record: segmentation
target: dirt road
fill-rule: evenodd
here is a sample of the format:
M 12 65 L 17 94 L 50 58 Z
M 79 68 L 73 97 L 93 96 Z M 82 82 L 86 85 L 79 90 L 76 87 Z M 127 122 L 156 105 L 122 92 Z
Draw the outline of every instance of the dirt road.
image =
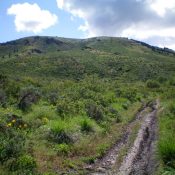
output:
M 135 119 L 131 122 L 129 124 L 126 129 L 126 131 L 121 138 L 108 152 L 103 158 L 99 160 L 92 166 L 93 172 L 88 174 L 95 175 L 153 175 L 157 166 L 155 155 L 156 148 L 157 132 L 157 114 L 159 103 L 158 99 L 157 101 L 150 105 L 145 107 L 142 111 L 138 113 Z M 126 156 L 124 156 L 123 161 L 120 161 L 120 165 L 118 165 L 118 160 L 120 157 L 121 150 L 127 145 L 131 145 L 129 143 L 131 140 L 133 129 L 134 126 L 135 128 L 136 123 L 140 123 L 140 128 L 137 133 L 134 141 L 130 147 L 128 148 Z

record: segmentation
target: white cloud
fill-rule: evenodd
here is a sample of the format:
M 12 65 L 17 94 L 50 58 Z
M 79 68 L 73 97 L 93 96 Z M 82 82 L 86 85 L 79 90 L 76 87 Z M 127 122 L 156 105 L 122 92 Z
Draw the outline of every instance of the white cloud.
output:
M 135 39 L 142 40 L 154 45 L 161 45 L 174 47 L 175 43 L 175 21 L 174 23 L 175 15 L 175 0 L 57 0 L 58 8 L 59 8 L 68 12 L 75 17 L 83 18 L 84 24 L 78 28 L 85 33 L 87 37 L 98 36 L 104 36 L 102 35 L 111 36 L 118 36 L 129 37 Z M 167 38 L 173 38 L 173 39 L 167 41 Z
M 175 1 L 173 0 L 152 0 L 152 2 L 150 4 L 151 7 L 159 16 L 164 17 L 166 13 L 170 10 L 173 10 L 174 12 L 175 8 Z
M 19 32 L 29 32 L 38 33 L 43 31 L 43 30 L 48 28 L 56 24 L 58 17 L 54 14 L 51 13 L 47 10 L 42 10 L 36 3 L 32 4 L 26 3 L 22 3 L 24 4 L 14 4 L 7 10 L 7 14 L 10 15 L 14 15 L 15 17 L 15 21 L 16 30 Z

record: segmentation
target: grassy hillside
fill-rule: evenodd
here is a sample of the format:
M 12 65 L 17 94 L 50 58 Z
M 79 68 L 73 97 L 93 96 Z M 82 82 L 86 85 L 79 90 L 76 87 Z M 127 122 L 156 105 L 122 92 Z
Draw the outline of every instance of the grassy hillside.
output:
M 0 140 L 2 144 L 0 146 L 0 174 L 5 175 L 10 174 L 17 175 L 21 174 L 50 175 L 65 173 L 70 174 L 86 174 L 84 167 L 95 162 L 95 160 L 101 158 L 106 152 L 120 137 L 128 123 L 133 120 L 137 112 L 142 108 L 144 104 L 148 104 L 158 98 L 162 99 L 162 105 L 166 111 L 160 117 L 160 133 L 162 137 L 159 144 L 159 148 L 161 164 L 160 169 L 161 173 L 167 171 L 173 172 L 175 167 L 174 164 L 175 159 L 170 156 L 175 153 L 174 147 L 175 143 L 173 140 L 171 144 L 168 148 L 163 144 L 165 139 L 167 141 L 174 138 L 175 131 L 168 128 L 169 122 L 174 122 L 174 106 L 168 102 L 173 102 L 175 87 L 175 54 L 170 50 L 163 50 L 135 41 L 124 38 L 118 38 L 100 37 L 82 40 L 78 39 L 70 39 L 54 37 L 40 37 L 29 37 L 6 43 L 0 44 Z M 165 116 L 169 116 L 166 123 L 163 121 Z
M 160 53 L 137 42 L 123 38 L 113 38 L 103 37 L 81 40 L 59 38 L 43 37 L 30 37 L 10 42 L 0 45 L 0 67 L 1 71 L 7 74 L 12 75 L 15 70 L 15 76 L 27 75 L 31 75 L 36 77 L 40 76 L 45 77 L 66 78 L 75 79 L 82 78 L 86 75 L 91 75 L 96 74 L 102 78 L 127 79 L 127 81 L 138 80 L 146 80 L 151 78 L 155 78 L 159 76 L 170 76 L 174 73 L 175 67 L 174 65 L 175 57 L 171 52 L 169 53 L 166 52 Z

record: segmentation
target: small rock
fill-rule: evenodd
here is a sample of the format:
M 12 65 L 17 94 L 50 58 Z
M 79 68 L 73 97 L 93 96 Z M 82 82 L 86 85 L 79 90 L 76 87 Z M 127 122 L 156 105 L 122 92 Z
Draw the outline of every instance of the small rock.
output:
M 104 173 L 105 172 L 105 168 L 100 167 L 96 169 L 98 170 L 96 171 Z

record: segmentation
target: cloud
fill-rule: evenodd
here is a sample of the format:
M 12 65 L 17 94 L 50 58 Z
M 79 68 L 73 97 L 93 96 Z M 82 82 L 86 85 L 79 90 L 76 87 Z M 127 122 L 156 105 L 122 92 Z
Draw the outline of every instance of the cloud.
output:
M 43 31 L 43 30 L 55 25 L 58 20 L 58 17 L 54 14 L 53 14 L 46 10 L 42 10 L 36 3 L 32 4 L 26 3 L 22 3 L 24 4 L 14 4 L 7 10 L 7 14 L 10 15 L 14 15 L 15 17 L 15 21 L 16 30 L 19 32 L 29 32 L 38 33 Z
M 56 0 L 59 8 L 68 12 L 75 17 L 82 18 L 84 21 L 84 25 L 79 26 L 79 30 L 81 30 L 85 33 L 87 37 L 98 36 L 104 36 L 102 35 L 111 36 L 119 36 L 132 38 L 140 40 L 146 41 L 151 44 L 157 44 L 157 41 L 159 41 L 158 45 L 174 47 L 175 43 L 175 39 L 174 41 L 171 39 L 167 41 L 166 38 L 170 38 L 175 37 L 175 0 L 113 0 Z M 153 38 L 158 40 L 152 40 Z M 164 40 L 157 39 L 159 38 Z

